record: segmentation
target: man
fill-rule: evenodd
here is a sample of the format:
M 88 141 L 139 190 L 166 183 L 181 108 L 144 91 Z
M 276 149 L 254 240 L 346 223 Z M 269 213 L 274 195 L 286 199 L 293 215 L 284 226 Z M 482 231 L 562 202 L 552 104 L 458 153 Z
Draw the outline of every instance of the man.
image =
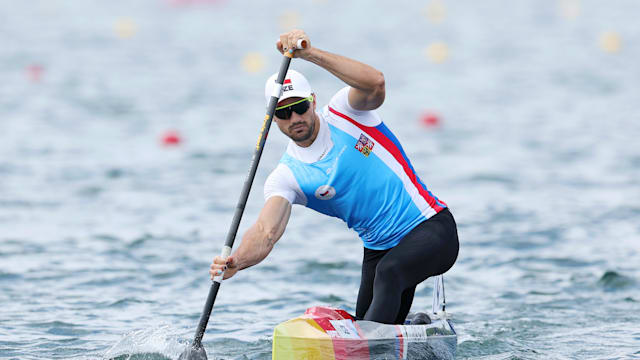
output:
M 285 78 L 282 95 L 277 105 L 274 120 L 282 132 L 291 139 L 282 160 L 267 179 L 264 188 L 266 202 L 256 222 L 248 229 L 235 253 L 227 258 L 216 257 L 210 268 L 212 278 L 223 273 L 226 280 L 238 271 L 259 263 L 267 256 L 284 231 L 289 219 L 292 204 L 301 204 L 324 214 L 340 218 L 358 233 L 364 243 L 362 277 L 356 307 L 356 318 L 391 324 L 404 322 L 412 303 L 416 285 L 432 276 L 444 273 L 455 263 L 459 248 L 456 224 L 445 203 L 433 195 L 418 177 L 399 143 L 374 110 L 381 106 L 385 97 L 385 81 L 382 73 L 368 65 L 312 47 L 308 36 L 300 29 L 280 35 L 277 47 L 281 53 L 292 50 L 299 39 L 307 40 L 308 48 L 295 51 L 294 55 L 324 68 L 348 85 L 334 95 L 328 106 L 317 112 L 316 97 L 304 76 L 294 70 L 289 70 Z M 275 85 L 276 73 L 267 80 L 265 94 L 268 102 Z

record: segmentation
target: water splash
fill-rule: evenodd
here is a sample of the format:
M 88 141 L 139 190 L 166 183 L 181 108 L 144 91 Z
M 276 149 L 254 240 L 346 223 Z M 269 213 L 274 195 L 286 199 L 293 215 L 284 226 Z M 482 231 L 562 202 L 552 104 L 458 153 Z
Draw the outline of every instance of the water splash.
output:
M 168 325 L 163 326 L 152 328 L 133 331 L 125 335 L 103 355 L 103 359 L 116 360 L 153 360 L 176 359 L 187 344 L 181 343 L 176 335 L 177 332 Z

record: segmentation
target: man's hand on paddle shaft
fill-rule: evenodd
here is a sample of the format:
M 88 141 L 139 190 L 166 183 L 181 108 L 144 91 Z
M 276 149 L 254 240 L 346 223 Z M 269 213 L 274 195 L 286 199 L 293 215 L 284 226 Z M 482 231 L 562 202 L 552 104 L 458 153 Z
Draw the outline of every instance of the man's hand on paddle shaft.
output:
M 239 269 L 236 264 L 233 255 L 226 258 L 223 258 L 219 256 L 216 256 L 211 264 L 209 272 L 212 280 L 216 276 L 220 275 L 220 273 L 224 272 L 224 276 L 223 279 L 227 279 L 233 276 Z
M 225 258 L 220 256 L 216 256 L 211 264 L 209 272 L 212 278 L 219 275 L 224 271 L 224 280 L 234 276 L 236 272 L 259 263 L 269 254 L 275 244 L 282 235 L 285 229 L 291 213 L 291 205 L 288 200 L 280 196 L 271 196 L 266 202 L 258 217 L 257 221 L 246 231 L 238 248 L 231 256 Z
M 280 35 L 280 37 L 276 44 L 277 49 L 283 54 L 291 49 L 297 50 L 293 53 L 294 58 L 295 57 L 305 58 L 305 55 L 310 52 L 311 44 L 309 38 L 306 33 L 302 30 L 295 29 L 289 32 Z M 297 49 L 297 44 L 299 40 L 305 40 L 307 45 L 305 49 Z

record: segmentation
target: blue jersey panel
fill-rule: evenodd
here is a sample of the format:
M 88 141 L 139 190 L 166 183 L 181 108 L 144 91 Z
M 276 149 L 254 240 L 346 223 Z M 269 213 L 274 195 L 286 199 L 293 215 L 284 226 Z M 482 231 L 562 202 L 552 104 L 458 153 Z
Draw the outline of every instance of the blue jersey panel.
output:
M 405 189 L 402 180 L 380 159 L 372 152 L 366 155 L 357 149 L 358 140 L 332 125 L 328 124 L 334 146 L 324 158 L 311 164 L 300 161 L 285 153 L 280 161 L 290 168 L 297 182 L 307 198 L 307 207 L 327 215 L 337 217 L 345 221 L 349 227 L 357 231 L 367 248 L 378 250 L 387 249 L 397 245 L 404 236 L 422 221 L 426 220 Z

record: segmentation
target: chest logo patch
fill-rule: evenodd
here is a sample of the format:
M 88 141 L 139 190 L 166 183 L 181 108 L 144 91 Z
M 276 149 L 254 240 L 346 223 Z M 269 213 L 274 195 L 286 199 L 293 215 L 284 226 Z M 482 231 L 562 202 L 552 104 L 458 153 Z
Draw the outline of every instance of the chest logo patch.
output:
M 336 191 L 335 188 L 329 185 L 322 185 L 317 188 L 315 192 L 315 196 L 317 199 L 324 200 L 328 200 L 332 198 L 336 195 Z
M 365 156 L 368 157 L 372 151 L 375 143 L 363 134 L 361 134 L 355 146 L 355 148 Z

